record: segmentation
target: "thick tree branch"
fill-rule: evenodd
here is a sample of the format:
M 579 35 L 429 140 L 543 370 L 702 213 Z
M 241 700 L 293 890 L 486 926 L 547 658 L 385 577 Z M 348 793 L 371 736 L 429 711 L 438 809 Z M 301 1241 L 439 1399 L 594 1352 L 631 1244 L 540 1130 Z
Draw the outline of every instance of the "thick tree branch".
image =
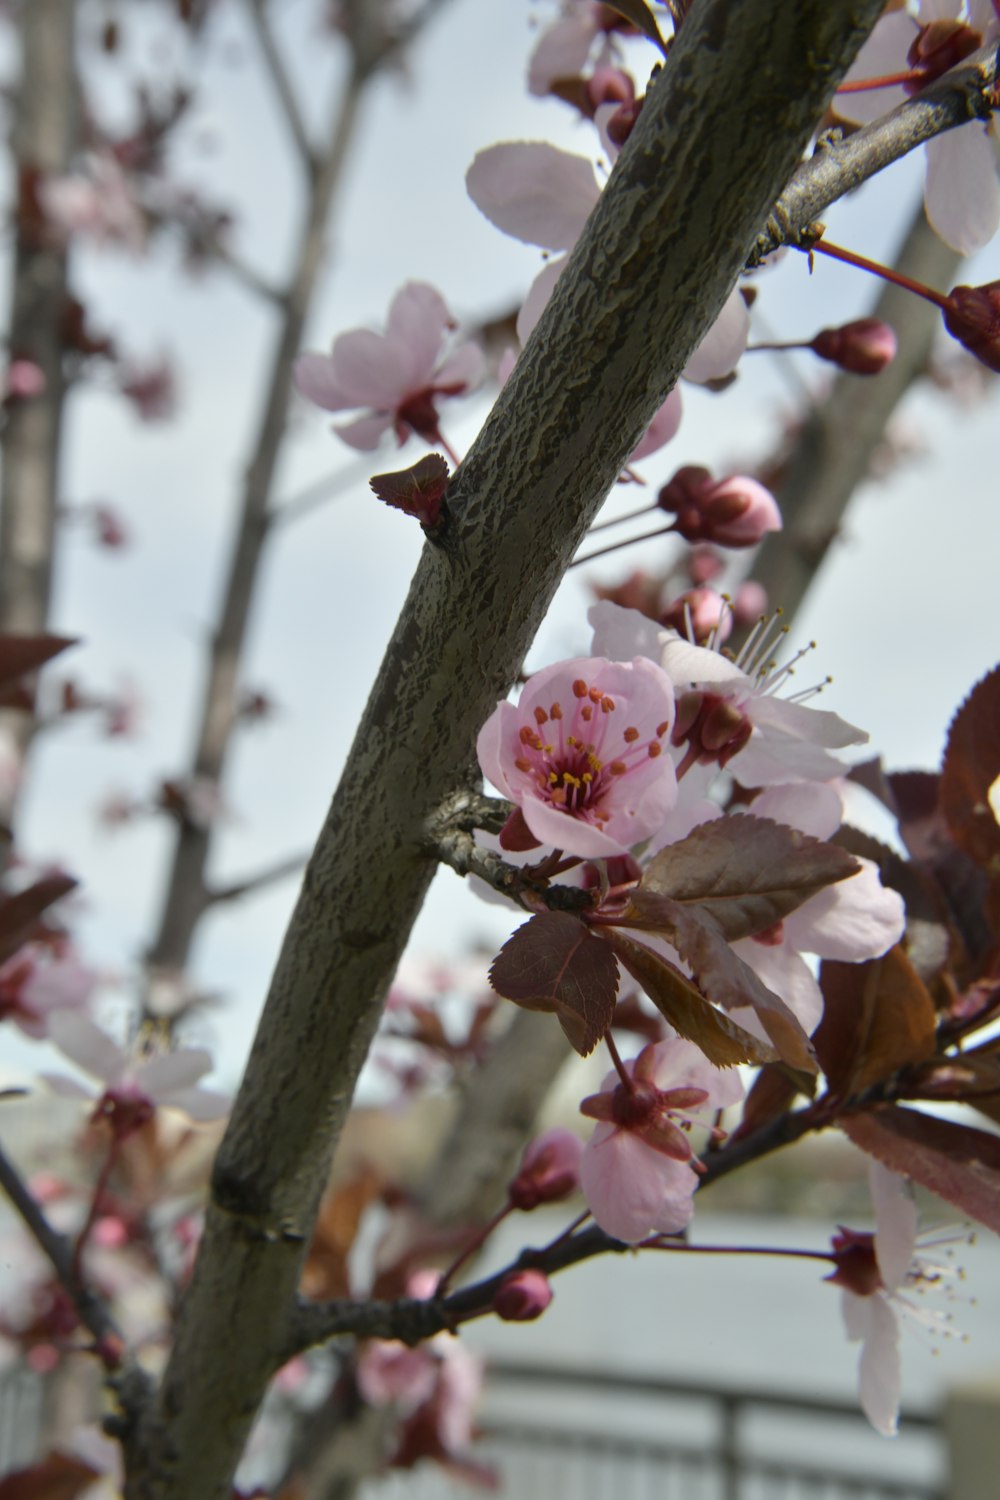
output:
M 63 369 L 64 330 L 67 307 L 67 258 L 65 248 L 46 231 L 36 206 L 40 177 L 68 173 L 76 141 L 78 106 L 74 64 L 74 0 L 40 0 L 20 10 L 21 71 L 13 134 L 14 165 L 20 198 L 13 263 L 8 359 L 31 361 L 44 377 L 44 389 L 34 397 L 6 402 L 0 445 L 3 460 L 0 493 L 0 632 L 35 635 L 45 630 L 50 600 L 63 415 L 66 385 Z M 29 714 L 2 715 L 22 756 L 33 731 Z M 9 827 L 13 806 L 0 804 L 0 822 Z
M 748 259 L 752 266 L 784 244 L 808 243 L 811 226 L 830 205 L 899 159 L 936 136 L 977 119 L 988 119 L 996 105 L 1000 47 L 990 46 L 974 54 L 935 83 L 882 118 L 859 129 L 843 140 L 822 142 L 810 160 L 800 167 L 778 200 Z
M 455 788 L 472 782 L 475 733 L 514 678 L 567 564 L 639 436 L 728 296 L 764 220 L 881 4 L 879 0 L 830 5 L 827 0 L 704 0 L 689 17 L 551 301 L 479 438 L 452 481 L 447 544 L 425 549 L 313 857 L 278 961 L 261 1025 L 216 1167 L 203 1242 L 157 1405 L 128 1443 L 128 1500 L 221 1500 L 266 1382 L 288 1345 L 289 1319 L 304 1252 L 336 1142 L 391 979 L 435 866 L 424 852 L 426 818 Z

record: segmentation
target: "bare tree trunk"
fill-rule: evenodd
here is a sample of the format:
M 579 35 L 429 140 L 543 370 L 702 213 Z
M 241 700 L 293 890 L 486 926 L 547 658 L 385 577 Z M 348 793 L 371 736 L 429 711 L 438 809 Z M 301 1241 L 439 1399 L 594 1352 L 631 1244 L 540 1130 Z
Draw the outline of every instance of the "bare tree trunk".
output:
M 20 208 L 16 221 L 8 359 L 30 361 L 39 368 L 45 384 L 39 396 L 8 401 L 0 441 L 3 462 L 0 489 L 0 632 L 29 634 L 45 631 L 49 612 L 63 414 L 66 391 L 63 358 L 67 289 L 66 249 L 55 243 L 32 209 L 40 176 L 67 172 L 73 154 L 78 116 L 74 61 L 75 0 L 34 0 L 20 9 L 22 64 L 13 135 L 13 150 Z M 29 714 L 3 714 L 3 720 L 23 759 L 33 730 Z M 0 822 L 9 827 L 14 806 L 0 804 Z
M 451 522 L 437 546 L 426 546 L 313 857 L 283 946 L 248 1068 L 215 1169 L 204 1239 L 158 1400 L 127 1435 L 128 1500 L 222 1500 L 266 1382 L 290 1350 L 290 1323 L 302 1261 L 330 1161 L 395 968 L 435 867 L 426 824 L 445 799 L 473 779 L 474 735 L 510 684 L 576 548 L 636 441 L 731 291 L 752 243 L 838 82 L 881 9 L 881 0 L 744 0 L 705 0 L 692 11 L 538 327 L 450 489 Z

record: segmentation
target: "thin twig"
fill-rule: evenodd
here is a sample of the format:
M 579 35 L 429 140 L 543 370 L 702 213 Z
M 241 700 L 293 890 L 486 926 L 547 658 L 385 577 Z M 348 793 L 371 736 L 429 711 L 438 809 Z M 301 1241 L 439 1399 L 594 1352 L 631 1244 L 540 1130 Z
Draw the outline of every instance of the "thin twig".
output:
M 821 142 L 812 157 L 797 170 L 773 209 L 746 262 L 751 268 L 780 246 L 788 244 L 805 248 L 819 233 L 815 221 L 833 203 L 911 151 L 947 131 L 992 114 L 997 83 L 999 47 L 984 47 L 919 94 L 898 106 L 890 114 L 855 131 L 844 140 Z
M 267 14 L 266 0 L 249 0 L 248 10 L 266 66 L 285 115 L 290 132 L 307 173 L 311 176 L 317 171 L 317 158 L 311 143 L 291 80 L 271 29 Z
M 253 874 L 224 886 L 209 886 L 206 891 L 206 906 L 215 905 L 236 900 L 301 872 L 307 861 L 308 855 L 304 853 L 298 855 L 290 856 Z

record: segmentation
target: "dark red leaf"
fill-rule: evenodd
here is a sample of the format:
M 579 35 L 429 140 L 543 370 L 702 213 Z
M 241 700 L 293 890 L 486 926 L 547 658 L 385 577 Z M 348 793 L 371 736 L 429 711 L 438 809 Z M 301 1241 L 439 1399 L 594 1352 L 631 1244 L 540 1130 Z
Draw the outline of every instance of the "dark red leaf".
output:
M 858 863 L 843 849 L 784 825 L 750 815 L 713 820 L 696 827 L 688 837 L 666 848 L 650 862 L 642 878 L 641 889 L 668 896 L 679 903 L 694 904 L 713 917 L 724 937 L 731 942 L 767 930 L 825 887 L 858 872 Z
M 687 906 L 666 896 L 641 889 L 633 892 L 628 906 L 616 925 L 662 934 L 689 967 L 697 987 L 708 1000 L 727 1009 L 752 1006 L 779 1056 L 793 1067 L 809 1073 L 818 1072 L 814 1051 L 802 1026 L 783 1000 L 771 991 L 729 945 L 712 915 L 695 905 Z
M 923 1062 L 934 1054 L 936 1043 L 936 1015 L 931 997 L 901 948 L 897 946 L 880 958 L 864 963 L 823 962 L 820 979 L 824 997 L 824 1016 L 814 1036 L 816 1052 L 832 1092 L 854 1094 L 893 1075 L 908 1065 Z
M 750 1034 L 710 1004 L 693 983 L 665 959 L 619 932 L 612 930 L 608 939 L 620 961 L 679 1035 L 695 1043 L 714 1066 L 723 1067 L 745 1062 L 763 1063 L 776 1057 L 773 1049 Z
M 389 505 L 415 517 L 424 527 L 434 528 L 441 519 L 442 504 L 449 477 L 449 468 L 441 454 L 432 453 L 424 456 L 408 469 L 374 476 L 369 481 L 375 495 Z
M 992 874 L 1000 873 L 1000 825 L 989 801 L 990 789 L 1000 775 L 1000 667 L 996 667 L 976 685 L 956 715 L 950 727 L 940 781 L 940 805 L 952 836 L 957 844 L 981 866 Z
M 788 1110 L 800 1091 L 793 1077 L 784 1068 L 768 1066 L 761 1069 L 745 1101 L 740 1123 L 730 1138 L 735 1139 L 748 1134 L 769 1123 Z
M 76 639 L 47 634 L 26 636 L 0 635 L 0 687 L 6 688 L 10 684 L 17 683 L 22 676 L 36 670 L 49 660 L 70 646 L 76 643 Z
M 910 1177 L 973 1218 L 1000 1234 L 1000 1136 L 903 1108 L 893 1106 L 839 1120 L 841 1128 L 858 1147 L 896 1172 Z
M 654 16 L 644 0 L 607 0 L 610 8 L 625 18 L 658 47 L 661 53 L 666 56 L 668 50 L 660 33 Z
M 63 875 L 52 875 L 43 878 L 18 894 L 0 901 L 0 962 L 4 961 L 14 953 L 31 937 L 36 923 L 47 908 L 73 890 L 77 884 L 76 879 Z
M 494 961 L 490 971 L 490 982 L 499 994 L 528 1009 L 555 1012 L 573 1047 L 584 1057 L 590 1053 L 608 1029 L 612 1021 L 619 979 L 618 965 L 610 944 L 595 936 L 584 923 L 571 914 L 550 912 L 535 916 L 514 932 Z
M 99 1471 L 77 1459 L 58 1453 L 53 1453 L 38 1464 L 19 1470 L 0 1479 L 0 1500 L 72 1500 L 99 1477 Z

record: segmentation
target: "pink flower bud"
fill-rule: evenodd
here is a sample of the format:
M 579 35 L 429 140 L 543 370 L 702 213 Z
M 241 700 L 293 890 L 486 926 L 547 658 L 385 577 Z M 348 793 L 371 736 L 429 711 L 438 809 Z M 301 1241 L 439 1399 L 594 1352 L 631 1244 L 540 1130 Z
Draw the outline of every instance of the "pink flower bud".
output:
M 976 287 L 963 285 L 953 288 L 947 299 L 944 318 L 946 328 L 967 350 L 993 371 L 1000 373 L 1000 280 Z
M 558 1201 L 571 1195 L 579 1186 L 578 1168 L 583 1147 L 579 1138 L 571 1131 L 556 1127 L 533 1140 L 524 1151 L 519 1172 L 508 1186 L 508 1197 L 512 1207 L 528 1212 L 543 1203 Z
M 738 587 L 733 598 L 732 606 L 734 623 L 741 628 L 745 628 L 755 623 L 768 611 L 768 596 L 765 587 L 754 579 L 747 579 Z
M 687 591 L 676 600 L 660 615 L 660 623 L 675 629 L 681 634 L 697 643 L 703 643 L 715 633 L 717 642 L 721 643 L 727 639 L 732 629 L 731 610 L 722 596 L 707 588 L 698 588 Z
M 598 66 L 591 77 L 586 81 L 586 90 L 589 102 L 594 110 L 605 104 L 629 105 L 635 103 L 635 88 L 631 76 L 623 70 L 610 66 Z
M 725 564 L 717 552 L 710 545 L 700 545 L 693 549 L 687 561 L 687 571 L 692 583 L 696 585 L 707 584 L 724 570 Z
M 529 1269 L 512 1273 L 504 1278 L 494 1298 L 493 1307 L 498 1317 L 506 1321 L 530 1321 L 539 1317 L 552 1301 L 553 1293 L 547 1278 L 542 1271 Z
M 31 360 L 14 358 L 7 369 L 4 395 L 7 400 L 23 400 L 38 396 L 44 392 L 46 384 L 45 375 L 39 366 Z
M 690 542 L 711 542 L 725 547 L 738 548 L 758 545 L 766 531 L 781 530 L 781 518 L 774 496 L 756 480 L 742 475 L 730 476 L 719 481 L 712 481 L 709 471 L 699 466 L 685 466 L 661 489 L 658 499 L 659 507 L 676 514 L 675 530 Z
M 808 345 L 818 356 L 831 362 L 848 372 L 860 375 L 870 375 L 878 373 L 894 359 L 897 348 L 896 337 L 892 327 L 877 318 L 865 317 L 838 327 L 822 329 Z

